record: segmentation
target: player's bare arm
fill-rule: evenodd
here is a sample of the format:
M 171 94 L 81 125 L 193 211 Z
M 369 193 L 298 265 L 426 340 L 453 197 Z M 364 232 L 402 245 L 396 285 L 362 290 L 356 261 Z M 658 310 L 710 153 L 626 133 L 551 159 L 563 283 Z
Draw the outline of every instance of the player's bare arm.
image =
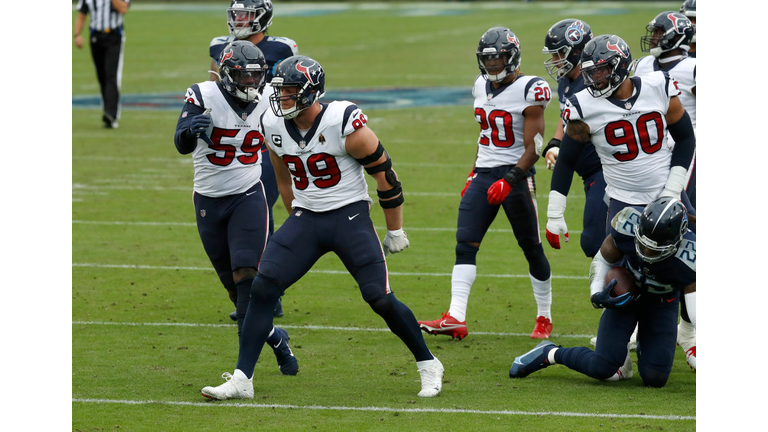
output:
M 214 61 L 212 58 L 210 67 L 208 73 L 209 71 L 209 81 L 213 81 L 216 82 L 220 81 L 220 78 L 218 73 L 219 69 L 218 65 L 215 60 Z
M 624 257 L 624 253 L 618 247 L 615 243 L 613 237 L 608 235 L 601 246 L 600 252 L 602 256 L 607 262 L 614 263 L 618 262 Z
M 524 153 L 520 158 L 516 166 L 523 170 L 527 173 L 539 158 L 535 151 L 535 145 L 534 138 L 537 134 L 543 136 L 545 132 L 544 111 L 544 107 L 536 105 L 527 107 L 522 113 L 525 118 L 524 125 L 524 145 L 525 149 Z
M 668 125 L 671 125 L 678 122 L 683 116 L 685 110 L 682 104 L 677 96 L 670 97 L 669 107 L 666 116 L 666 118 Z
M 290 214 L 292 213 L 292 204 L 294 197 L 292 187 L 292 179 L 290 173 L 280 157 L 272 150 L 270 145 L 270 150 L 269 155 L 274 169 L 279 191 L 287 212 Z
M 696 291 L 696 284 L 695 282 L 683 288 L 683 290 L 684 294 L 695 293 Z
M 567 125 L 565 133 L 571 138 L 579 142 L 586 142 L 590 141 L 590 130 L 589 126 L 585 123 L 581 121 L 577 120 L 571 120 Z
M 402 205 L 387 208 L 385 203 L 402 201 L 402 192 L 399 188 L 399 182 L 393 169 L 384 170 L 373 173 L 370 170 L 391 162 L 387 152 L 379 150 L 379 140 L 373 131 L 365 125 L 347 136 L 345 147 L 350 155 L 359 160 L 364 160 L 372 155 L 381 154 L 378 158 L 371 162 L 363 165 L 377 182 L 377 190 L 385 217 L 387 229 L 391 231 L 402 229 Z M 394 179 L 386 177 L 389 171 L 393 174 Z M 393 179 L 395 184 L 390 183 Z

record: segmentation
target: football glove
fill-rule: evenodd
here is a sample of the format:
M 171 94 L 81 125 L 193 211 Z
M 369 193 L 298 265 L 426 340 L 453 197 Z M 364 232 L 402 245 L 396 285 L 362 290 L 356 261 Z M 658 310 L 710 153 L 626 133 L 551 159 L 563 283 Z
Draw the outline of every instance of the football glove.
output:
M 569 236 L 567 226 L 565 222 L 564 215 L 566 204 L 566 197 L 560 193 L 554 190 L 550 192 L 547 214 L 548 218 L 546 226 L 546 237 L 551 247 L 555 249 L 560 249 L 560 234 L 564 234 L 565 242 L 569 242 Z
M 591 300 L 593 307 L 597 309 L 604 308 L 625 308 L 632 304 L 634 299 L 631 293 L 627 292 L 619 296 L 615 297 L 611 296 L 611 291 L 617 283 L 617 279 L 612 279 L 603 291 L 591 295 Z
M 403 229 L 400 229 L 392 231 L 388 230 L 386 235 L 382 243 L 383 249 L 386 257 L 389 253 L 397 253 L 402 251 L 410 246 L 410 244 L 406 234 Z
M 205 133 L 212 123 L 212 119 L 210 115 L 204 114 L 200 114 L 193 117 L 189 127 L 189 131 L 197 137 L 200 137 L 201 134 Z
M 462 198 L 464 194 L 468 188 L 471 182 L 476 176 L 478 174 L 475 174 L 473 169 L 467 179 L 465 186 L 461 192 L 461 196 Z
M 490 205 L 499 205 L 504 201 L 510 192 L 521 179 L 525 177 L 523 170 L 517 167 L 515 167 L 501 179 L 490 186 L 487 192 L 487 199 Z

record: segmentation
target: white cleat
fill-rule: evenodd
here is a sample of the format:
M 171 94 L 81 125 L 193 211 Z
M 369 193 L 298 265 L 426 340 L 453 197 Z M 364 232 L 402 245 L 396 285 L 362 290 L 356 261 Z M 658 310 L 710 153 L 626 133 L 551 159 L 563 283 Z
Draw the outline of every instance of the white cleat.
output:
M 689 323 L 681 319 L 678 328 L 677 339 L 677 343 L 685 352 L 688 365 L 696 372 L 696 330 L 691 323 Z
M 597 337 L 595 336 L 590 339 L 590 343 L 592 346 L 596 346 Z
M 444 368 L 440 361 L 434 356 L 434 363 L 430 366 L 417 369 L 421 378 L 421 384 L 422 388 L 418 395 L 420 397 L 434 397 L 439 395 L 442 387 L 442 381 L 444 374 Z
M 236 369 L 233 375 L 227 372 L 223 373 L 222 376 L 227 382 L 216 387 L 207 386 L 202 389 L 201 393 L 204 397 L 215 400 L 242 399 L 250 399 L 254 397 L 254 393 L 252 379 L 248 379 L 242 371 Z
M 628 349 L 627 355 L 624 363 L 617 371 L 612 377 L 606 379 L 606 381 L 619 381 L 628 379 L 633 376 L 632 363 L 631 357 Z
M 628 348 L 630 350 L 635 350 L 637 346 L 637 341 L 638 327 L 637 324 L 630 338 Z

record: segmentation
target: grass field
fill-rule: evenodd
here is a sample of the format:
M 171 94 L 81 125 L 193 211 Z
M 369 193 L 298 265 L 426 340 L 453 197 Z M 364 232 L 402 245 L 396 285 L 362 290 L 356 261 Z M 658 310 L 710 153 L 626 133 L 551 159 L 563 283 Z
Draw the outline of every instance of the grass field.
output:
M 469 337 L 462 341 L 427 335 L 427 344 L 447 368 L 441 397 L 425 400 L 416 397 L 420 381 L 412 357 L 361 298 L 353 279 L 335 256 L 325 256 L 283 298 L 285 315 L 274 323 L 289 330 L 301 372 L 295 377 L 281 376 L 268 349 L 260 359 L 254 376 L 255 400 L 208 403 L 198 393 L 203 386 L 220 384 L 220 373 L 233 370 L 237 355 L 236 329 L 227 316 L 233 308 L 204 254 L 194 223 L 191 157 L 177 154 L 172 139 L 181 104 L 172 109 L 123 109 L 119 130 L 101 129 L 99 109 L 72 109 L 72 429 L 85 431 L 118 430 L 396 430 L 400 431 L 579 430 L 694 430 L 696 426 L 696 378 L 678 348 L 670 380 L 664 389 L 646 389 L 638 376 L 620 383 L 599 382 L 558 365 L 519 381 L 507 376 L 513 358 L 536 345 L 529 337 L 536 311 L 525 260 L 504 217 L 497 218 L 478 255 L 478 275 L 468 307 Z M 546 77 L 541 50 L 546 29 L 561 18 L 578 17 L 589 22 L 595 34 L 615 33 L 625 38 L 637 59 L 645 24 L 662 10 L 679 8 L 679 3 L 523 3 L 337 4 L 278 4 L 270 34 L 294 38 L 301 52 L 318 60 L 326 70 L 328 90 L 442 87 L 470 87 L 478 72 L 474 52 L 481 33 L 497 24 L 511 28 L 521 40 L 523 73 Z M 405 224 L 412 248 L 387 260 L 394 292 L 421 319 L 436 319 L 449 305 L 459 195 L 473 162 L 478 131 L 469 104 L 405 109 L 365 109 L 372 127 L 390 153 L 406 191 Z M 212 37 L 226 34 L 223 2 L 167 5 L 136 3 L 126 18 L 127 36 L 122 90 L 125 95 L 182 94 L 190 84 L 207 79 L 207 47 Z M 565 211 L 572 239 L 560 252 L 544 245 L 553 270 L 553 342 L 567 346 L 588 346 L 600 316 L 587 299 L 588 262 L 578 245 L 584 195 L 576 179 Z M 99 93 L 88 49 L 72 51 L 72 94 L 76 97 Z M 551 174 L 538 162 L 536 179 L 542 236 Z M 546 112 L 548 141 L 557 123 L 558 104 L 554 100 Z M 371 213 L 381 236 L 385 233 L 382 211 L 375 205 Z M 280 201 L 274 209 L 277 225 L 288 215 Z

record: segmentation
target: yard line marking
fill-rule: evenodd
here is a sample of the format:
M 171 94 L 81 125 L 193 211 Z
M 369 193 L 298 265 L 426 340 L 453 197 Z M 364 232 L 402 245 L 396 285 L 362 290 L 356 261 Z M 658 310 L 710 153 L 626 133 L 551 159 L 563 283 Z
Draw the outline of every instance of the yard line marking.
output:
M 225 324 L 185 323 L 153 323 L 119 322 L 86 321 L 73 321 L 72 325 L 79 325 L 132 326 L 136 327 L 141 326 L 163 326 L 186 327 L 236 327 L 237 323 Z M 391 332 L 390 328 L 374 328 L 352 327 L 309 325 L 300 325 L 280 324 L 280 328 L 304 330 L 317 330 L 326 331 L 330 330 L 343 331 L 385 332 Z M 481 332 L 473 331 L 472 335 L 502 336 L 525 337 L 529 337 L 530 333 L 496 332 Z M 559 338 L 591 338 L 595 336 L 594 334 L 559 334 L 553 333 L 552 336 Z
M 208 267 L 174 266 L 158 266 L 131 264 L 108 264 L 86 263 L 72 263 L 72 267 L 112 268 L 129 269 L 154 270 L 182 270 L 205 271 L 213 271 Z M 409 272 L 390 272 L 387 274 L 397 276 L 424 276 L 447 277 L 452 276 L 452 273 Z M 527 279 L 531 276 L 527 274 L 478 274 L 478 277 L 509 278 L 522 278 Z M 308 273 L 349 275 L 349 271 L 333 270 L 310 270 Z M 578 276 L 552 275 L 551 278 L 556 279 L 563 279 L 586 280 L 589 276 Z
M 96 221 L 74 220 L 73 219 L 72 224 L 103 225 L 126 225 L 149 226 L 185 226 L 196 227 L 196 223 L 192 222 L 163 222 L 141 221 Z M 453 227 L 449 228 L 445 227 L 410 227 L 406 226 L 403 228 L 407 231 L 420 231 L 443 232 L 455 232 L 457 228 Z M 490 229 L 486 232 L 493 233 L 513 233 L 513 229 Z M 569 234 L 581 234 L 583 231 L 575 230 L 569 230 Z M 387 228 L 375 226 L 374 228 L 382 231 Z M 279 228 L 282 224 L 275 224 L 275 228 Z M 543 233 L 546 230 L 539 230 Z
M 229 408 L 233 407 L 246 408 L 322 410 L 337 411 L 393 412 L 418 413 L 442 413 L 465 414 L 508 415 L 543 416 L 601 418 L 637 419 L 656 420 L 696 420 L 695 416 L 631 414 L 625 414 L 547 411 L 535 412 L 508 410 L 486 410 L 447 408 L 406 408 L 376 407 L 372 406 L 364 407 L 309 405 L 241 403 L 243 402 L 229 403 L 168 401 L 152 400 L 124 400 L 80 398 L 72 398 L 72 403 L 121 404 L 128 405 L 159 404 L 181 406 L 206 407 L 218 407 Z

